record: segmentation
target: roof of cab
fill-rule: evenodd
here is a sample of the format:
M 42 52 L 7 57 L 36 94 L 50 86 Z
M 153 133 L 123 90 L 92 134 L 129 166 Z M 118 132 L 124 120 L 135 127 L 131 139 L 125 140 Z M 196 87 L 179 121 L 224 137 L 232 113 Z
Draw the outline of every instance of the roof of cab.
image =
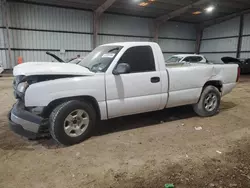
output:
M 111 43 L 101 45 L 103 46 L 124 46 L 139 45 L 154 45 L 158 43 L 152 42 L 118 42 L 116 43 Z
M 172 56 L 176 56 L 181 57 L 194 56 L 202 56 L 204 55 L 196 54 L 177 54 Z

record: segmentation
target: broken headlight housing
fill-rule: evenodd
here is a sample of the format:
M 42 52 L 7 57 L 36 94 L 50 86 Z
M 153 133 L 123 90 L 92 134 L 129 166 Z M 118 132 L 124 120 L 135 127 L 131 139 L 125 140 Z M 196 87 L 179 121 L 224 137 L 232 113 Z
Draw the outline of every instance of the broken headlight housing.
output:
M 24 98 L 24 94 L 29 85 L 25 76 L 21 75 L 20 76 L 16 76 L 13 82 L 14 94 L 15 98 L 18 99 L 22 99 Z
M 28 86 L 27 80 L 26 82 L 22 82 L 17 85 L 17 91 L 21 93 L 24 93 L 29 85 Z

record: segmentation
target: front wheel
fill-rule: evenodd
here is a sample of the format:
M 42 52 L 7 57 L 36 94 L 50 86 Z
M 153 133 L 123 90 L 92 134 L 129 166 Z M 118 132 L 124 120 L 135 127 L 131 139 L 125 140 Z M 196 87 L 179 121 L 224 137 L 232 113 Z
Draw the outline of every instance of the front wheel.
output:
M 71 145 L 79 143 L 91 136 L 91 133 L 95 125 L 96 121 L 96 114 L 94 109 L 91 104 L 88 103 L 83 101 L 71 100 L 73 101 L 68 101 L 56 107 L 52 112 L 50 116 L 50 132 L 53 138 L 59 143 L 65 145 Z
M 193 108 L 194 110 L 199 116 L 206 117 L 212 116 L 218 113 L 219 108 L 221 99 L 221 95 L 219 91 L 216 87 L 212 86 L 207 86 L 203 91 L 200 98 L 198 103 L 193 105 Z

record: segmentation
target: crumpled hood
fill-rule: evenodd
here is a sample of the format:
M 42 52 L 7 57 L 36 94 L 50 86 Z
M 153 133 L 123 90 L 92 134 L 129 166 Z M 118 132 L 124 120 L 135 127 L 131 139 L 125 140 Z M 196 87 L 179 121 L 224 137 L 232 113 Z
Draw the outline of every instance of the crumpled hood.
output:
M 90 76 L 95 74 L 86 68 L 76 64 L 63 63 L 49 62 L 26 62 L 28 63 L 23 63 L 18 65 L 14 67 L 13 74 L 14 76 L 23 75 L 27 76 L 38 75 L 77 75 Z

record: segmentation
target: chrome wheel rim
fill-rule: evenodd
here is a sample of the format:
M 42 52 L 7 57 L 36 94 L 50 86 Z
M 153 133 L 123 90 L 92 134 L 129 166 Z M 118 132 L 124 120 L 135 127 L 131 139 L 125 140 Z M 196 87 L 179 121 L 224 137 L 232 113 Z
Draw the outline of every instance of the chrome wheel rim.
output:
M 87 112 L 81 109 L 77 109 L 77 110 L 72 111 L 66 118 L 64 122 L 64 130 L 67 135 L 71 137 L 77 137 L 83 134 L 86 130 L 89 124 L 89 116 Z
M 217 96 L 213 93 L 209 93 L 206 97 L 204 102 L 204 106 L 206 110 L 210 112 L 214 110 L 217 106 L 218 102 Z

